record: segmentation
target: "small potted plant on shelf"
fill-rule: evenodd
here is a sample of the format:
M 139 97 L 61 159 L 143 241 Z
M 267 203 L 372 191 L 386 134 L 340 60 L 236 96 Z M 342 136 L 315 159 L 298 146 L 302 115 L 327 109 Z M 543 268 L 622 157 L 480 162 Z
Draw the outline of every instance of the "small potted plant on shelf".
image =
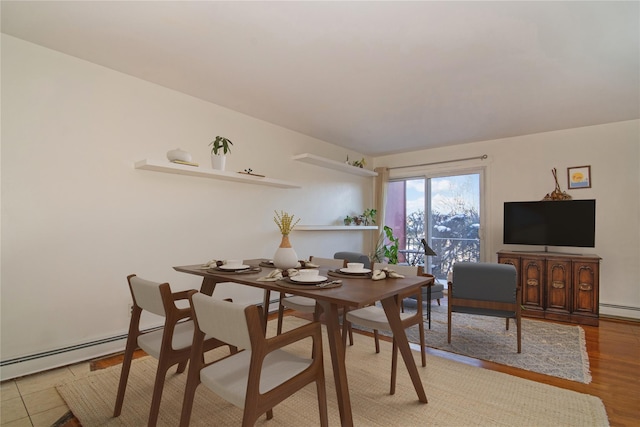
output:
M 370 209 L 365 209 L 365 210 L 362 215 L 364 225 L 371 225 L 376 224 L 375 218 L 378 210 L 369 208 Z
M 352 216 L 346 215 L 343 221 L 345 226 L 350 226 L 352 224 L 353 220 Z
M 218 170 L 225 170 L 226 154 L 230 153 L 231 149 L 230 146 L 234 144 L 227 138 L 220 136 L 216 136 L 215 140 L 212 141 L 208 144 L 212 147 L 211 150 L 211 156 L 212 168 Z

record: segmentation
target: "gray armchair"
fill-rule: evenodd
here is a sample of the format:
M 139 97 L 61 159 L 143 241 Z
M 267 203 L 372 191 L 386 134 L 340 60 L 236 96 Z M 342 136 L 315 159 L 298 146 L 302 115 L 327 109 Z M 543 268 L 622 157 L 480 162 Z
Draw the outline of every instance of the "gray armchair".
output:
M 517 330 L 517 352 L 521 354 L 521 320 L 520 289 L 518 285 L 516 269 L 513 265 L 490 263 L 457 262 L 453 267 L 453 280 L 449 283 L 448 306 L 448 342 L 451 342 L 452 312 L 489 316 L 506 318 L 506 329 L 509 330 L 509 318 L 515 318 Z

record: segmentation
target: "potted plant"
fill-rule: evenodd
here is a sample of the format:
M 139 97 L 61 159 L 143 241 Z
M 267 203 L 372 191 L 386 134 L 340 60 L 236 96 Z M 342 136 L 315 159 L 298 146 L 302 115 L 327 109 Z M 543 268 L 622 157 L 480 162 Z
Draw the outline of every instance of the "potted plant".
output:
M 231 149 L 230 146 L 234 144 L 228 139 L 224 137 L 220 136 L 216 136 L 215 140 L 212 141 L 208 144 L 212 147 L 211 150 L 211 156 L 212 168 L 218 170 L 225 170 L 226 154 L 230 153 Z
M 377 213 L 377 209 L 365 209 L 365 210 L 362 215 L 364 223 L 364 225 L 372 225 L 376 223 L 375 218 Z
M 352 216 L 346 215 L 343 221 L 345 226 L 350 226 L 352 224 L 353 220 Z
M 399 239 L 393 235 L 393 229 L 385 225 L 384 230 L 386 237 L 389 241 L 390 245 L 383 245 L 385 259 L 387 258 L 389 264 L 398 264 L 398 259 Z

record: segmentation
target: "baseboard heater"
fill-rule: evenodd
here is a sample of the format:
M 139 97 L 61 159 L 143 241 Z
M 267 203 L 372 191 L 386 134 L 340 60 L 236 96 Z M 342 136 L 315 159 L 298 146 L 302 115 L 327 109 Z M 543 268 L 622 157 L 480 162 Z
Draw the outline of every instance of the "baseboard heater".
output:
M 12 365 L 17 363 L 21 363 L 70 352 L 101 345 L 121 340 L 127 338 L 128 334 L 123 334 L 115 336 L 87 342 L 75 345 L 33 354 L 0 361 L 0 367 Z M 144 330 L 146 332 L 162 329 L 162 325 Z
M 87 342 L 75 345 L 28 355 L 0 361 L 0 367 L 13 365 L 14 364 L 26 362 L 61 354 L 97 346 L 106 344 L 128 338 L 128 334 L 121 334 L 116 336 L 101 339 Z M 148 332 L 160 329 L 163 327 L 161 325 L 143 330 L 143 332 Z M 270 300 L 270 305 L 279 302 L 279 299 Z M 277 310 L 277 305 L 274 310 L 270 308 L 269 312 L 271 313 Z M 261 303 L 256 305 L 264 305 Z

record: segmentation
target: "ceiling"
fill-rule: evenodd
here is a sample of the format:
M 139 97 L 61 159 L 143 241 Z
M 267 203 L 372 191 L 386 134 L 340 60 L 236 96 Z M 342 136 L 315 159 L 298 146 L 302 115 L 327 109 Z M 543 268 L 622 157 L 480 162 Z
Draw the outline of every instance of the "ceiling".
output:
M 127 1 L 1 1 L 1 32 L 92 62 L 370 156 L 389 154 L 640 118 L 640 53 L 639 2 L 483 2 L 414 2 L 301 2 Z

